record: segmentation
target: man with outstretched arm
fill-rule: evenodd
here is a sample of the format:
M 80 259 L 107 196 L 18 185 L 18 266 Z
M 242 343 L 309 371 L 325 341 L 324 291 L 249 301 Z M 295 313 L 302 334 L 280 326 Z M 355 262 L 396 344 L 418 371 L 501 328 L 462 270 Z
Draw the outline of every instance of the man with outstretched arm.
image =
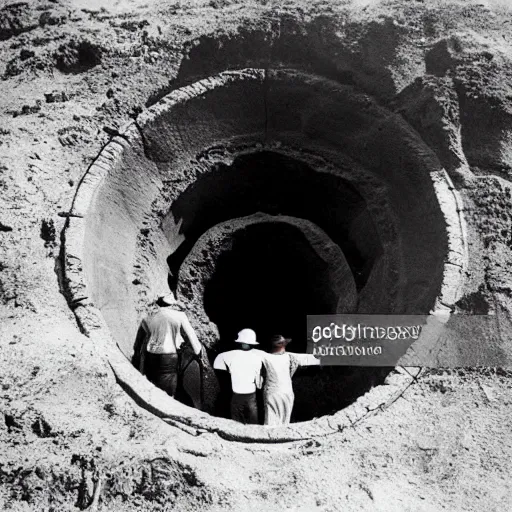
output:
M 274 335 L 271 339 L 270 353 L 265 353 L 263 360 L 263 371 L 264 375 L 263 394 L 265 416 L 264 424 L 269 426 L 284 425 L 289 424 L 293 407 L 295 397 L 292 384 L 292 377 L 299 366 L 319 365 L 321 361 L 311 354 L 303 354 L 288 352 L 286 350 L 287 345 L 291 342 L 291 338 L 285 338 L 281 335 Z

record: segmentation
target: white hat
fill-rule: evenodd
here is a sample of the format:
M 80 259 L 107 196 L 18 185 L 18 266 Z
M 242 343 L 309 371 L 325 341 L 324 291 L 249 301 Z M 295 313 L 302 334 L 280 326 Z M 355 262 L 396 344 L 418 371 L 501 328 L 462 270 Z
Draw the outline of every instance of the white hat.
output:
M 164 303 L 168 305 L 176 304 L 177 300 L 173 292 L 171 292 L 159 298 Z
M 235 341 L 235 342 L 242 343 L 250 345 L 255 345 L 259 344 L 256 340 L 256 334 L 254 330 L 246 328 L 247 329 L 243 329 L 238 333 L 238 337 Z

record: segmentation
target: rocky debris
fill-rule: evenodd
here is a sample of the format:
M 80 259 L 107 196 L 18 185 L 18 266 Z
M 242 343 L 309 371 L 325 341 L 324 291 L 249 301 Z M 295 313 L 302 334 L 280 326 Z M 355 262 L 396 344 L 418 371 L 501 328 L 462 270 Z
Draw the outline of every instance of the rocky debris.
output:
M 46 510 L 58 509 L 66 500 L 69 493 L 76 489 L 79 484 L 77 476 L 73 471 L 69 471 L 68 474 L 61 473 L 55 468 L 50 468 L 43 464 L 38 464 L 34 467 L 28 467 L 9 461 L 10 462 L 0 463 L 0 482 L 9 486 L 10 492 L 6 497 L 11 504 L 16 501 L 24 502 L 26 507 L 30 507 L 31 509 Z
M 491 62 L 494 58 L 494 53 L 488 50 L 482 49 L 482 45 L 465 35 L 455 35 L 440 40 L 432 46 L 425 56 L 426 72 L 441 77 L 451 72 L 455 71 L 457 67 L 464 64 L 480 62 Z
M 229 0 L 210 0 L 208 4 L 211 7 L 215 9 L 221 9 L 229 5 L 230 4 Z
M 63 146 L 74 146 L 80 143 L 86 143 L 90 142 L 90 138 L 91 134 L 87 128 L 80 126 L 70 126 L 63 128 L 59 129 L 57 133 L 59 142 Z
M 4 81 L 11 77 L 17 76 L 25 72 L 33 72 L 34 74 L 38 72 L 50 69 L 51 63 L 46 59 L 36 54 L 37 53 L 24 47 L 20 51 L 19 55 L 18 55 L 7 62 L 2 78 Z
M 190 465 L 164 457 L 158 457 L 137 463 L 125 458 L 121 459 L 117 463 L 101 458 L 96 454 L 86 453 L 74 453 L 68 463 L 59 467 L 50 468 L 40 463 L 30 469 L 10 461 L 0 462 L 0 483 L 7 484 L 10 489 L 10 499 L 23 501 L 40 510 L 48 508 L 61 511 L 65 503 L 69 503 L 69 497 L 74 496 L 74 506 L 80 510 L 95 510 L 100 504 L 112 510 L 121 510 L 122 503 L 132 499 L 142 510 L 159 510 L 164 506 L 166 510 L 171 506 L 188 499 L 200 507 L 211 505 L 225 500 L 229 492 L 215 493 L 207 488 Z
M 60 46 L 54 56 L 56 62 L 56 66 L 58 70 L 64 73 L 82 73 L 98 65 L 102 62 L 102 57 L 103 49 L 98 45 L 93 43 L 86 39 L 78 40 L 74 39 Z
M 112 16 L 110 15 L 105 7 L 102 7 L 98 9 L 94 9 L 82 8 L 81 11 L 89 16 L 89 18 L 93 20 L 102 21 L 110 19 Z
M 25 115 L 37 113 L 41 110 L 41 100 L 36 100 L 36 101 L 35 105 L 24 105 L 21 110 L 21 115 Z
M 19 2 L 3 7 L 0 11 L 0 40 L 6 40 L 21 33 L 30 31 L 34 29 L 39 25 L 39 21 L 37 15 L 30 6 L 28 2 Z
M 63 91 L 58 92 L 54 91 L 54 92 L 44 94 L 46 101 L 46 103 L 59 103 L 68 101 L 69 99 L 68 95 Z
M 21 269 L 24 267 L 27 260 L 27 255 L 23 253 L 18 253 L 18 259 L 9 261 L 7 270 L 0 274 L 0 303 L 16 308 L 22 308 L 36 313 L 35 298 L 34 292 L 38 287 L 38 283 L 31 278 L 26 276 Z
M 21 430 L 23 427 L 20 423 L 12 414 L 4 413 L 4 423 L 7 428 L 8 433 L 11 433 L 12 431 Z
M 32 430 L 38 437 L 43 438 L 54 437 L 57 435 L 47 421 L 44 418 L 40 417 L 32 423 L 31 428 Z
M 149 22 L 145 19 L 141 20 L 126 20 L 119 23 L 111 22 L 112 26 L 121 28 L 130 32 L 136 32 L 143 29 L 148 26 L 149 26 Z
M 20 52 L 20 59 L 23 61 L 35 56 L 35 52 L 31 50 L 26 49 L 22 49 Z
M 485 179 L 485 185 L 482 184 L 481 188 L 477 188 L 472 191 L 477 209 L 472 212 L 472 218 L 480 227 L 485 248 L 494 253 L 499 249 L 501 254 L 504 245 L 512 251 L 512 188 L 509 183 L 497 178 L 489 177 Z
M 133 119 L 135 119 L 143 112 L 143 108 L 139 105 L 135 105 L 133 106 L 132 106 L 128 113 L 128 116 Z
M 29 105 L 27 104 L 22 106 L 21 110 L 15 111 L 10 111 L 12 117 L 17 117 L 23 115 L 27 115 L 39 113 L 41 110 L 42 101 L 40 100 L 36 100 L 34 105 Z
M 96 466 L 95 459 L 93 458 L 89 458 L 83 455 L 78 455 L 74 454 L 71 463 L 80 466 L 81 477 L 78 489 L 78 497 L 75 506 L 81 510 L 85 510 L 93 504 L 95 493 L 99 480 L 99 471 Z
M 67 17 L 63 15 L 55 15 L 48 11 L 45 11 L 40 15 L 39 20 L 39 24 L 41 27 L 50 26 L 60 25 L 64 23 Z
M 111 127 L 107 126 L 105 126 L 101 129 L 110 136 L 112 137 L 120 135 L 118 129 L 116 128 Z
M 41 226 L 41 230 L 40 234 L 42 239 L 44 240 L 45 244 L 44 244 L 46 248 L 54 248 L 56 244 L 56 232 L 54 223 L 52 219 L 43 219 Z
M 512 72 L 512 58 L 498 47 L 492 48 L 489 44 L 468 35 L 455 35 L 440 40 L 426 53 L 425 60 L 427 73 L 442 77 L 450 77 L 453 81 L 453 89 L 457 94 L 459 101 L 461 128 L 461 141 L 467 161 L 471 167 L 484 167 L 498 169 L 512 166 L 512 146 L 511 142 L 512 122 L 512 88 L 509 83 Z
M 470 178 L 471 173 L 463 151 L 461 136 L 461 126 L 459 106 L 459 100 L 452 80 L 448 77 L 436 77 L 428 76 L 418 78 L 409 86 L 402 91 L 393 101 L 394 108 L 413 126 L 436 154 L 447 171 L 455 178 Z

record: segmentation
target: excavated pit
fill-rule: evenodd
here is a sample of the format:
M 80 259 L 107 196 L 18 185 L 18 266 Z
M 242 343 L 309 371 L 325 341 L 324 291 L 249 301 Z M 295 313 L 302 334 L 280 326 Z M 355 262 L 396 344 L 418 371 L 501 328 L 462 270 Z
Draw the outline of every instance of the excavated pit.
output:
M 111 363 L 121 383 L 141 403 L 160 416 L 225 432 L 241 427 L 226 420 L 209 418 L 161 394 L 129 365 L 138 328 L 151 303 L 171 286 L 188 305 L 189 315 L 212 360 L 240 327 L 254 327 L 262 339 L 275 330 L 294 336 L 294 351 L 305 350 L 306 314 L 328 314 L 337 312 L 427 314 L 434 308 L 448 307 L 456 300 L 462 273 L 462 238 L 457 206 L 449 179 L 435 155 L 401 116 L 390 112 L 353 87 L 291 70 L 245 70 L 225 72 L 172 92 L 130 124 L 103 151 L 82 182 L 70 216 L 66 234 L 66 276 L 70 302 L 85 332 L 110 338 L 126 356 L 126 361 L 110 352 Z M 335 412 L 364 396 L 381 404 L 387 392 L 374 393 L 391 369 L 335 368 L 308 370 L 296 378 L 296 422 Z M 250 439 L 267 439 L 269 434 L 260 427 L 244 427 Z M 276 437 L 292 439 L 311 434 L 284 429 Z M 337 414 L 327 423 L 315 422 L 316 429 L 331 429 L 342 417 Z

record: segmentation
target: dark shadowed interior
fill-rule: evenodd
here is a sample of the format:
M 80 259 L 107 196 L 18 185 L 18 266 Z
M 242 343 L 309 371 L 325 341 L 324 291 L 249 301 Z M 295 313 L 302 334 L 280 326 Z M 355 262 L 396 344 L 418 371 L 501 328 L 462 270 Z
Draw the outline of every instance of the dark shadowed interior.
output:
M 204 294 L 204 305 L 206 314 L 218 327 L 220 336 L 219 349 L 229 345 L 239 330 L 250 325 L 264 342 L 271 334 L 280 333 L 295 340 L 294 346 L 297 351 L 306 351 L 306 315 L 335 313 L 338 297 L 328 279 L 330 275 L 327 265 L 310 246 L 297 228 L 285 229 L 281 226 L 265 223 L 235 234 L 232 246 L 217 259 L 215 270 L 206 286 Z
M 170 210 L 175 219 L 182 219 L 181 233 L 185 234 L 185 242 L 167 260 L 173 275 L 200 235 L 219 222 L 259 212 L 288 215 L 309 220 L 322 228 L 341 249 L 353 271 L 358 288 L 362 288 L 367 280 L 373 262 L 380 252 L 380 242 L 377 230 L 371 221 L 367 223 L 366 237 L 373 250 L 363 255 L 350 230 L 352 223 L 367 210 L 365 201 L 353 186 L 348 181 L 337 175 L 312 169 L 307 163 L 277 152 L 262 151 L 235 157 L 231 165 L 220 162 L 212 164 L 212 171 L 201 176 L 179 196 Z
M 204 290 L 204 307 L 209 319 L 218 326 L 220 338 L 214 353 L 235 348 L 233 342 L 239 330 L 248 326 L 256 331 L 261 349 L 269 350 L 269 336 L 278 333 L 293 339 L 288 349 L 293 352 L 306 352 L 306 316 L 311 315 L 336 313 L 338 295 L 329 279 L 332 274 L 326 264 L 310 246 L 297 228 L 287 229 L 265 222 L 233 235 L 232 245 L 216 259 L 215 269 Z M 326 414 L 331 414 L 349 404 L 375 385 L 381 384 L 391 368 L 323 367 L 298 368 L 293 380 L 296 399 L 291 421 L 304 421 Z
M 207 341 L 211 362 L 218 353 L 237 347 L 233 342 L 239 330 L 248 326 L 256 331 L 263 350 L 268 350 L 268 336 L 278 333 L 294 339 L 288 350 L 295 352 L 306 352 L 306 316 L 357 311 L 357 297 L 351 308 L 337 309 L 340 291 L 332 281 L 334 269 L 313 249 L 301 231 L 300 218 L 310 222 L 328 235 L 327 241 L 340 249 L 348 265 L 357 290 L 362 289 L 368 280 L 374 263 L 382 252 L 379 237 L 364 200 L 354 186 L 339 176 L 314 169 L 304 162 L 276 152 L 263 151 L 235 157 L 231 165 L 221 162 L 213 163 L 210 172 L 198 177 L 173 204 L 172 214 L 181 220 L 185 242 L 167 259 L 173 276 L 171 283 L 188 303 L 193 303 L 194 314 L 202 308 L 208 320 L 216 325 L 218 336 Z M 332 367 L 328 368 L 300 368 L 293 378 L 296 398 L 292 421 L 303 421 L 335 412 L 354 401 L 372 387 L 381 383 L 391 368 Z M 215 237 L 207 243 L 198 241 L 204 233 L 223 222 L 257 212 L 276 216 L 287 215 L 299 220 L 297 226 L 284 226 L 278 223 L 263 222 L 233 233 L 223 247 Z M 196 253 L 193 271 L 179 267 L 192 253 Z M 217 414 L 226 415 L 226 408 L 217 407 Z M 202 287 L 194 285 L 199 279 L 204 283 Z M 381 289 L 380 294 L 386 294 L 389 290 Z M 355 227 L 360 228 L 354 239 Z

